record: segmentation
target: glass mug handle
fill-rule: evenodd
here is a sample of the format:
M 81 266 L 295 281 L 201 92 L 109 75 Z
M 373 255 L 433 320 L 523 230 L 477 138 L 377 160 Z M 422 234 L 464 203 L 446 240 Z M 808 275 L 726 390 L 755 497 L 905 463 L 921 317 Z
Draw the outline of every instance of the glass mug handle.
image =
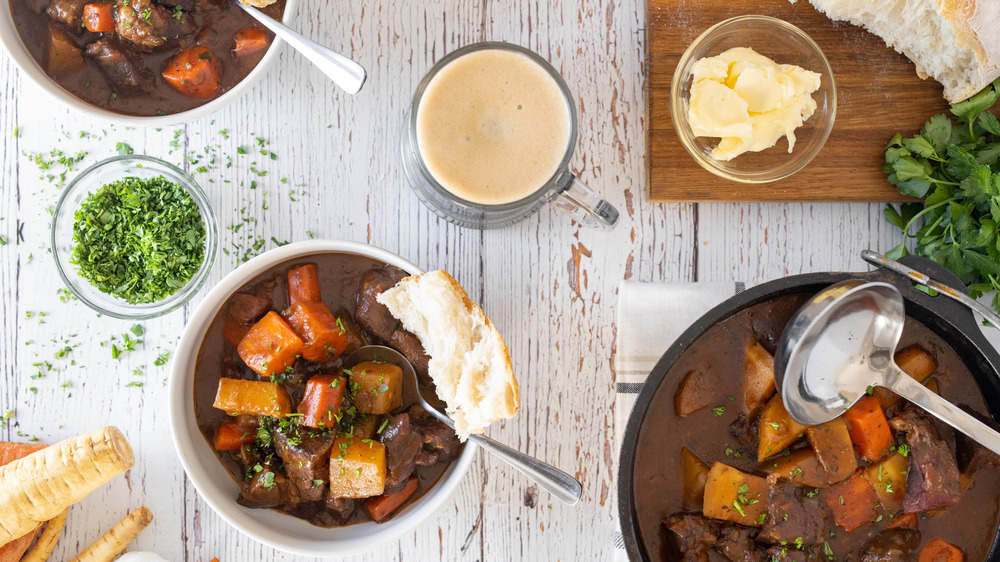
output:
M 602 198 L 571 173 L 565 171 L 557 182 L 557 187 L 552 193 L 549 199 L 554 206 L 566 213 L 583 226 L 601 229 L 612 229 L 616 224 L 619 218 L 619 212 L 614 206 Z

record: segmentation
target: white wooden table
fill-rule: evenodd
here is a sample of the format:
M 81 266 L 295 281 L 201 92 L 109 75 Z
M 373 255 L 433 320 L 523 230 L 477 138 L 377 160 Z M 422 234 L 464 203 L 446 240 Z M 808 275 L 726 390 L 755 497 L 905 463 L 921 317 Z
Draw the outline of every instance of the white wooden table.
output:
M 0 57 L 0 234 L 9 242 L 0 248 L 0 315 L 0 413 L 14 411 L 0 439 L 56 441 L 109 423 L 121 427 L 137 451 L 137 467 L 74 507 L 54 560 L 68 559 L 134 508 L 146 504 L 156 519 L 135 545 L 177 561 L 293 560 L 240 535 L 203 503 L 185 477 L 170 442 L 165 403 L 169 364 L 157 366 L 154 359 L 173 347 L 193 304 L 161 319 L 144 322 L 144 344 L 114 360 L 107 342 L 129 330 L 133 323 L 98 317 L 81 303 L 60 301 L 60 284 L 48 247 L 50 212 L 59 193 L 59 164 L 44 173 L 32 160 L 33 153 L 88 151 L 75 169 L 116 153 L 116 142 L 186 166 L 206 189 L 224 227 L 248 220 L 267 243 L 316 237 L 365 241 L 398 253 L 425 268 L 449 269 L 483 307 L 506 337 L 521 385 L 522 408 L 514 420 L 490 429 L 490 435 L 572 472 L 585 484 L 583 501 L 569 508 L 534 490 L 517 472 L 490 458 L 480 457 L 451 501 L 417 531 L 358 560 L 608 560 L 617 523 L 614 514 L 613 419 L 616 293 L 622 279 L 649 281 L 742 280 L 751 283 L 807 271 L 864 269 L 858 251 L 897 245 L 899 236 L 883 222 L 879 204 L 650 204 L 644 200 L 644 9 L 642 0 L 419 0 L 302 0 L 297 18 L 299 30 L 364 62 L 371 78 L 360 96 L 343 96 L 302 58 L 286 49 L 273 69 L 243 98 L 212 117 L 161 131 L 111 127 L 62 108 L 18 72 L 7 56 Z M 486 232 L 460 229 L 438 219 L 419 202 L 405 182 L 397 157 L 398 130 L 413 88 L 435 60 L 456 47 L 484 39 L 512 41 L 533 49 L 554 63 L 577 96 L 581 132 L 573 169 L 623 212 L 619 228 L 609 233 L 580 229 L 549 208 L 515 227 Z M 236 255 L 219 255 L 209 286 L 237 266 Z M 206 155 L 220 159 L 207 172 L 195 172 L 203 163 L 184 162 L 184 154 Z M 252 155 L 260 136 L 278 159 Z M 237 234 L 223 229 L 223 247 L 232 248 Z M 251 164 L 269 173 L 258 178 Z

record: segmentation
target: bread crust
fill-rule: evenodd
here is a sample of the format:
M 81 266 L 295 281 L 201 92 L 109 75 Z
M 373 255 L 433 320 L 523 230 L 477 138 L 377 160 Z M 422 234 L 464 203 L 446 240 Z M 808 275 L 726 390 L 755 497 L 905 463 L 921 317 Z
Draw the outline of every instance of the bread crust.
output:
M 956 42 L 960 48 L 973 49 L 979 64 L 978 68 L 969 70 L 975 73 L 977 80 L 973 81 L 973 85 L 963 90 L 944 92 L 949 102 L 954 103 L 968 98 L 977 93 L 1000 76 L 1000 27 L 1000 2 L 993 0 L 939 0 L 939 12 L 952 25 L 956 38 Z
M 510 358 L 509 350 L 504 339 L 490 319 L 485 314 L 480 307 L 471 300 L 467 292 L 450 274 L 443 270 L 438 270 L 420 274 L 412 275 L 402 280 L 398 283 L 415 282 L 424 275 L 437 275 L 447 282 L 453 292 L 460 297 L 467 310 L 481 319 L 503 348 L 505 359 L 505 369 L 508 375 L 508 393 L 505 397 L 506 417 L 511 417 L 519 410 L 519 387 L 513 372 L 513 368 Z

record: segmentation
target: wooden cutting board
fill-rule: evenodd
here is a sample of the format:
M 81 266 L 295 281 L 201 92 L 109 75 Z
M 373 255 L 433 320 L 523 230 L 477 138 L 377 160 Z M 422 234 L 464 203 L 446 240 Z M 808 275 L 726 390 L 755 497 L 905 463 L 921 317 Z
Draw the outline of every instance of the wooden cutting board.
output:
M 647 0 L 647 55 L 648 97 L 647 196 L 652 202 L 731 201 L 894 201 L 905 200 L 882 172 L 884 146 L 898 130 L 908 136 L 916 132 L 929 117 L 948 109 L 939 84 L 932 80 L 920 80 L 911 61 L 887 47 L 881 39 L 859 27 L 830 20 L 805 0 L 793 4 L 785 0 L 760 0 L 752 4 L 728 0 Z M 785 180 L 757 185 L 745 185 L 718 177 L 699 166 L 683 148 L 674 130 L 670 112 L 670 86 L 675 67 L 686 48 L 707 28 L 727 18 L 745 14 L 762 14 L 779 18 L 798 26 L 819 44 L 834 70 L 838 91 L 838 105 L 834 128 L 822 151 L 802 170 Z

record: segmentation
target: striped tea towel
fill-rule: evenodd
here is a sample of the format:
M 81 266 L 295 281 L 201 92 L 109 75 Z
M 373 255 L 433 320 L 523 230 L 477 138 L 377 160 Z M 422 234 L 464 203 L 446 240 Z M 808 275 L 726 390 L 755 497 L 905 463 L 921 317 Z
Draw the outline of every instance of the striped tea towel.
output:
M 711 283 L 642 283 L 625 281 L 619 287 L 617 317 L 617 353 L 615 362 L 616 384 L 615 409 L 615 458 L 617 459 L 622 439 L 632 407 L 650 371 L 670 345 L 693 323 L 712 308 L 745 288 L 743 282 Z M 614 561 L 621 562 L 628 560 L 620 530 L 616 527 Z

